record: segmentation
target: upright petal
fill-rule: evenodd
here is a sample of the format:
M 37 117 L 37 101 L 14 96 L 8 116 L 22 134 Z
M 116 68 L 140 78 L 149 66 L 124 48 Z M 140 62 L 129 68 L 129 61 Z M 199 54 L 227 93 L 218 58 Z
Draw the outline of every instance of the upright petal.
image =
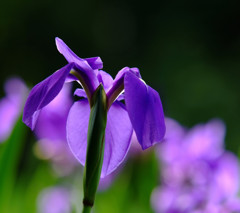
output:
M 158 93 L 153 89 L 147 85 L 136 76 L 129 72 L 125 74 L 124 82 L 126 107 L 132 124 L 137 136 L 138 140 L 142 147 L 143 150 L 162 140 L 165 134 L 165 130 L 164 115 L 160 98 Z
M 107 91 L 108 103 L 109 108 L 111 105 L 121 93 L 123 91 L 124 87 L 124 77 L 126 73 L 132 73 L 138 77 L 140 77 L 140 74 L 138 68 L 133 68 L 125 67 L 119 71 L 114 80 L 112 84 L 112 87 Z
M 100 69 L 104 66 L 103 65 L 102 61 L 100 57 L 95 57 L 83 59 L 77 56 L 60 38 L 56 37 L 55 42 L 56 40 L 56 45 L 58 50 L 65 58 L 69 63 L 74 62 L 78 64 L 80 65 L 78 66 L 84 66 L 85 69 Z
M 107 92 L 111 86 L 112 86 L 113 82 L 112 76 L 104 71 L 101 70 L 97 72 L 97 76 L 100 83 L 102 83 L 105 90 Z
M 126 155 L 129 148 L 132 132 L 131 124 L 126 111 L 122 103 L 114 103 L 110 109 L 108 113 L 107 123 L 105 137 L 105 146 L 104 157 L 101 176 L 102 178 L 114 171 L 124 159 Z M 83 166 L 85 163 L 87 144 L 87 134 L 90 111 L 90 108 L 87 100 L 84 99 L 74 103 L 69 113 L 67 124 L 67 137 L 70 148 L 74 155 Z

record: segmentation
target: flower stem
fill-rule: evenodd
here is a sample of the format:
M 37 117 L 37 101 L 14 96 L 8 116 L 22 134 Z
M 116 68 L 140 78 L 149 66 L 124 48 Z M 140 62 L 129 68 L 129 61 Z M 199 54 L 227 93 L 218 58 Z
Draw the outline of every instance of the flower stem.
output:
M 107 119 L 107 99 L 106 94 L 101 83 L 93 95 L 92 101 L 93 105 L 91 107 L 88 129 L 88 137 L 87 139 L 88 143 L 87 148 L 86 161 L 84 171 L 83 183 L 84 193 L 83 204 L 84 208 L 83 209 L 83 213 L 90 212 L 95 200 L 95 196 L 98 186 L 100 178 L 102 167 L 104 151 L 105 137 L 104 139 Z
M 83 206 L 83 210 L 82 213 L 90 213 L 91 211 L 91 207 L 89 206 Z

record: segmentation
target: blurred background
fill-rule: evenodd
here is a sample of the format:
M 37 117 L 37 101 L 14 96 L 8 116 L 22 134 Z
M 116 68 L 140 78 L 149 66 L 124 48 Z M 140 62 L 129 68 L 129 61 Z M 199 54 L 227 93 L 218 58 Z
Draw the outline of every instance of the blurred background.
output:
M 221 118 L 225 123 L 227 128 L 225 142 L 226 149 L 238 154 L 240 150 L 240 121 L 239 117 L 240 101 L 240 85 L 239 81 L 240 55 L 240 17 L 238 1 L 162 1 L 110 1 L 106 0 L 100 1 L 57 1 L 1 0 L 0 5 L 0 97 L 4 96 L 3 84 L 9 77 L 20 76 L 30 88 L 66 64 L 65 59 L 57 51 L 54 40 L 56 36 L 64 40 L 77 55 L 83 58 L 87 57 L 100 56 L 104 64 L 104 69 L 114 77 L 123 66 L 138 67 L 144 80 L 160 94 L 166 116 L 173 118 L 186 127 L 191 127 L 198 123 L 206 122 L 213 118 Z M 112 212 L 121 205 L 126 207 L 118 211 L 135 212 L 153 212 L 149 200 L 150 195 L 157 182 L 158 168 L 154 154 L 144 154 L 145 158 L 135 159 L 126 164 L 123 172 L 112 187 L 97 196 L 96 212 Z M 23 212 L 36 212 L 38 195 L 42 189 L 58 184 L 61 180 L 52 174 L 48 161 L 39 159 L 34 153 L 35 141 L 29 128 L 25 129 L 27 136 L 18 161 L 16 176 L 19 196 L 14 202 L 17 207 L 22 206 Z M 126 193 L 128 184 L 132 187 L 131 193 Z M 70 185 L 71 181 L 63 179 L 64 184 Z M 22 195 L 22 189 L 26 189 L 26 194 Z M 109 209 L 106 211 L 106 202 Z

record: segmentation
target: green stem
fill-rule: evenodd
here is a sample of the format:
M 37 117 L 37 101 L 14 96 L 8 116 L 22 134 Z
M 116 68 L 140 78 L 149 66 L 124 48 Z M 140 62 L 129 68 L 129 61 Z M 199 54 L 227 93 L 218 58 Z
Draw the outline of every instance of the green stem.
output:
M 91 211 L 91 207 L 87 206 L 83 206 L 83 210 L 82 213 L 90 213 Z
M 107 120 L 107 99 L 106 94 L 101 83 L 93 95 L 90 115 L 88 129 L 88 135 L 87 140 L 88 144 L 87 146 L 86 161 L 84 171 L 83 183 L 84 193 L 83 203 L 84 207 L 83 209 L 83 213 L 90 213 L 92 207 L 94 203 L 95 197 L 99 182 L 100 178 L 103 160 L 104 150 L 104 144 L 105 140 L 104 140 L 106 124 Z

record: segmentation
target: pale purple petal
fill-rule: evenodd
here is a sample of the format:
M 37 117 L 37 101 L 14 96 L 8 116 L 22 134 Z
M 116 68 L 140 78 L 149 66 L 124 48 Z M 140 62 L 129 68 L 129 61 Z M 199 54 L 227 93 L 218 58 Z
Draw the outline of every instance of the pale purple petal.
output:
M 101 69 L 103 66 L 103 64 L 100 58 L 101 57 L 95 57 L 84 59 L 81 58 L 76 55 L 61 39 L 57 37 L 55 40 L 56 41 L 56 45 L 58 50 L 65 58 L 69 63 L 74 62 L 84 69 L 92 71 L 90 70 L 94 69 Z
M 87 98 L 87 96 L 86 92 L 82 89 L 76 89 L 74 93 L 74 95 L 79 96 L 77 97 L 82 97 Z
M 105 146 L 104 157 L 101 176 L 102 178 L 114 171 L 124 159 L 126 155 L 129 148 L 132 131 L 131 124 L 129 120 L 128 115 L 125 109 L 123 104 L 115 102 L 110 109 L 108 113 L 107 123 L 105 137 Z M 90 111 L 90 108 L 87 100 L 81 100 L 74 103 L 69 113 L 67 124 L 67 137 L 70 148 L 74 155 L 79 161 L 80 163 L 84 165 L 86 156 L 87 140 L 87 134 Z
M 103 164 L 101 177 L 104 177 L 109 174 L 113 171 L 121 164 L 125 157 L 129 149 L 131 140 L 132 132 L 132 128 L 131 123 L 129 119 L 127 111 L 126 112 L 125 107 L 122 103 L 115 101 L 117 102 L 114 102 L 109 110 L 108 114 L 106 130 L 105 137 L 105 148 Z
M 158 93 L 139 79 L 140 78 L 129 72 L 125 76 L 124 82 L 125 94 L 125 101 L 128 113 L 132 124 L 137 136 L 138 140 L 142 147 L 143 150 L 162 140 L 165 134 L 165 130 L 164 115 L 160 98 Z
M 87 137 L 88 127 L 90 112 L 90 107 L 88 102 L 87 99 L 83 99 L 74 103 L 70 110 L 67 121 L 67 127 L 66 125 L 67 131 L 67 140 L 70 148 L 72 152 L 78 161 L 83 165 L 85 164 L 87 145 Z
M 73 101 L 71 95 L 71 85 L 67 83 L 67 84 L 64 85 L 62 89 L 56 97 L 46 106 L 40 111 L 37 123 L 36 122 L 35 132 L 37 135 L 39 139 L 47 139 L 53 141 L 66 141 L 66 125 L 68 113 L 73 103 Z

